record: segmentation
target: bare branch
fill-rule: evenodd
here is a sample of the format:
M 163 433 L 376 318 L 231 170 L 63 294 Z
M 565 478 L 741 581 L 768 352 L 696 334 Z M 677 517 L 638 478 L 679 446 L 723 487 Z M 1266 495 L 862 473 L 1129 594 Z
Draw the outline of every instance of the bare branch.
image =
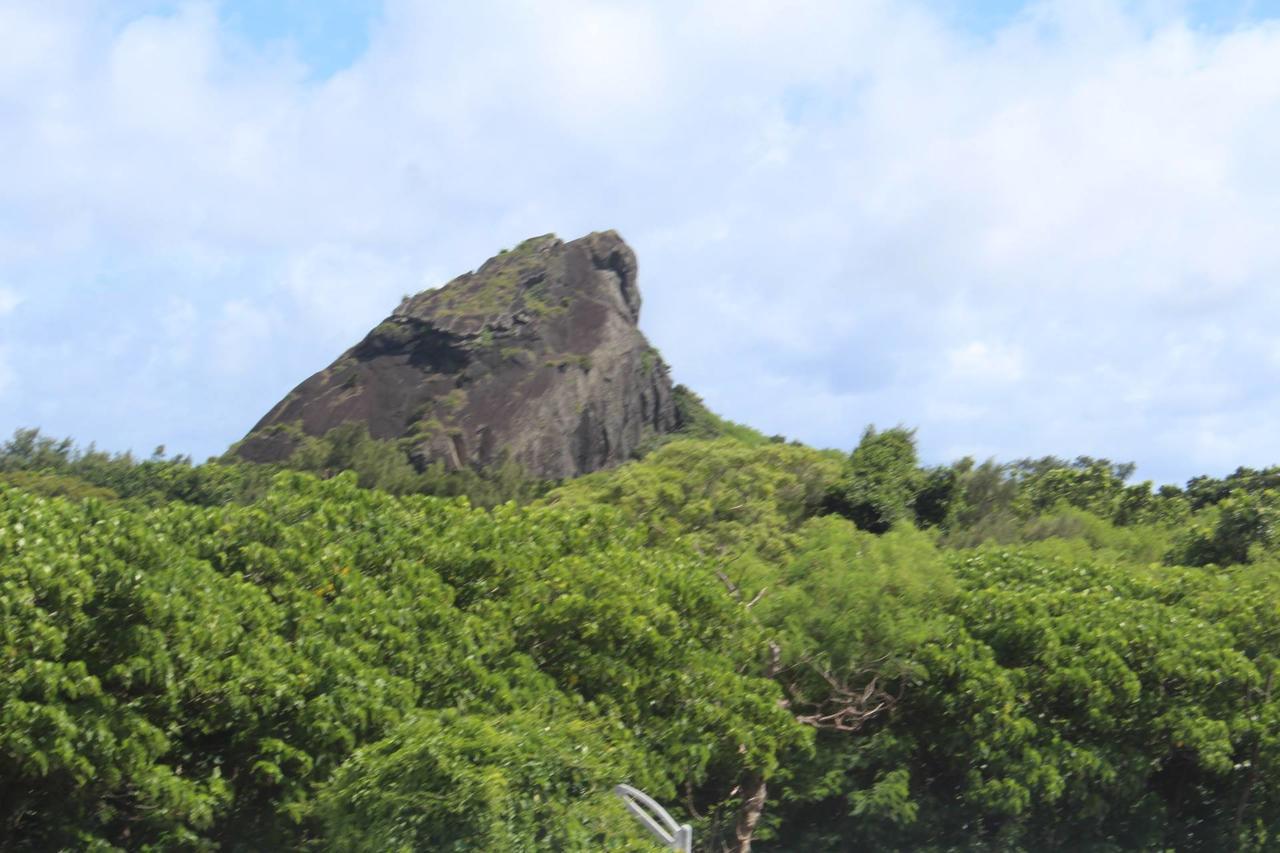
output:
M 880 674 L 875 672 L 866 684 L 855 686 L 808 661 L 811 670 L 829 686 L 831 692 L 819 701 L 806 700 L 795 682 L 784 685 L 796 708 L 809 707 L 808 713 L 798 712 L 795 717 L 797 721 L 818 728 L 849 732 L 858 731 L 871 720 L 893 708 L 901 698 L 903 689 L 901 684 L 895 694 L 880 687 Z M 851 674 L 857 676 L 873 673 L 875 669 L 863 667 Z
M 719 569 L 716 569 L 716 575 L 726 587 L 729 593 L 737 600 L 741 601 L 741 595 L 738 587 L 729 577 L 726 573 Z
M 781 649 L 777 642 L 770 640 L 768 645 L 769 649 L 769 660 L 766 666 L 764 674 L 765 678 L 773 678 L 779 671 L 781 667 Z
M 700 820 L 704 817 L 696 809 L 694 803 L 692 785 L 690 780 L 686 779 L 684 783 L 685 793 L 685 801 L 688 812 L 696 819 Z

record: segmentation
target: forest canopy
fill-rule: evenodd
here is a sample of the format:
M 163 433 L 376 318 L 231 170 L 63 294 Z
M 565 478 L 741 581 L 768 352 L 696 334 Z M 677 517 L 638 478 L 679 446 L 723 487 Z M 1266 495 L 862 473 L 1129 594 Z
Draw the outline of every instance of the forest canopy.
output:
M 640 786 L 693 826 L 700 850 L 1270 850 L 1280 832 L 1280 708 L 1273 688 L 1280 651 L 1280 467 L 1193 479 L 1183 488 L 1132 482 L 1133 466 L 1089 457 L 921 466 L 910 429 L 867 430 L 850 453 L 825 452 L 763 436 L 706 414 L 692 433 L 657 443 L 632 463 L 562 483 L 532 481 L 514 466 L 485 471 L 417 470 L 357 429 L 319 438 L 282 466 L 110 454 L 24 429 L 0 449 L 0 849 L 654 850 L 609 790 L 620 781 Z

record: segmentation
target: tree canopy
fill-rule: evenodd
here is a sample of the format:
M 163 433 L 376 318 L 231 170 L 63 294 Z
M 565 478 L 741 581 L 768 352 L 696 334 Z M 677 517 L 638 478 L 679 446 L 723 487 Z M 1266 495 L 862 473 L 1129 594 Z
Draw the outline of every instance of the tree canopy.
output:
M 403 471 L 358 433 L 328 437 L 292 469 L 101 453 L 23 430 L 0 451 L 0 849 L 647 850 L 650 843 L 609 792 L 619 781 L 639 785 L 693 825 L 700 850 L 1268 850 L 1280 834 L 1280 715 L 1274 682 L 1280 655 L 1280 566 L 1271 469 L 1164 489 L 1130 482 L 1132 467 L 1092 458 L 920 466 L 910 430 L 868 431 L 849 455 L 747 436 L 670 439 L 633 463 L 561 484 L 533 484 L 518 474 Z

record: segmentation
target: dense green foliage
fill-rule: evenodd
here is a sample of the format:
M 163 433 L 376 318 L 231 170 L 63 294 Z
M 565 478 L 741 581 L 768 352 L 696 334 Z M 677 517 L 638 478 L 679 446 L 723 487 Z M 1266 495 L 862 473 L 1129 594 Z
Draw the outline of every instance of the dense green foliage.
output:
M 1192 480 L 1185 489 L 1128 483 L 1133 467 L 1090 458 L 920 467 L 910 430 L 869 431 L 847 456 L 736 431 L 689 408 L 691 428 L 628 465 L 557 485 L 531 483 L 517 471 L 421 472 L 355 429 L 312 441 L 289 464 L 321 476 L 261 466 L 106 454 L 23 430 L 0 453 L 0 849 L 653 850 L 609 790 L 623 780 L 647 789 L 693 825 L 700 850 L 738 849 L 744 831 L 760 850 L 1269 850 L 1280 844 L 1280 702 L 1273 689 L 1280 652 L 1280 474 L 1274 469 Z
M 0 446 L 0 481 L 46 495 L 61 495 L 75 499 L 89 497 L 130 499 L 154 505 L 173 500 L 204 505 L 214 505 L 233 501 L 249 502 L 262 496 L 270 484 L 272 471 L 264 467 L 209 464 L 196 466 L 188 456 L 166 457 L 162 446 L 147 460 L 137 460 L 130 453 L 114 454 L 96 450 L 92 445 L 86 450 L 77 449 L 70 439 L 57 440 L 40 434 L 38 429 L 17 430 L 12 439 Z
M 676 385 L 673 390 L 674 401 L 680 426 L 677 434 L 681 437 L 704 439 L 732 438 L 751 445 L 783 441 L 781 436 L 768 437 L 751 427 L 724 419 L 710 410 L 699 396 L 685 385 Z M 659 439 L 660 443 L 668 439 Z
M 417 471 L 399 443 L 370 438 L 365 424 L 349 424 L 336 428 L 320 438 L 299 433 L 299 446 L 290 458 L 278 466 L 238 464 L 232 452 L 205 465 L 194 465 L 188 456 L 165 457 L 163 446 L 149 459 L 140 461 L 129 455 L 77 449 L 70 439 L 53 439 L 34 429 L 20 430 L 0 447 L 0 483 L 9 483 L 42 494 L 79 498 L 88 496 L 137 499 L 152 504 L 175 500 L 209 506 L 231 502 L 250 503 L 262 497 L 278 470 L 303 471 L 327 478 L 351 470 L 361 486 L 398 494 L 423 494 L 444 497 L 466 497 L 473 505 L 488 507 L 514 500 L 522 504 L 545 493 L 553 484 L 534 479 L 516 462 L 506 460 L 489 468 L 449 471 L 439 462 Z
M 510 501 L 524 503 L 546 492 L 552 484 L 531 477 L 521 465 L 507 458 L 485 468 L 467 467 L 454 471 L 447 470 L 443 462 L 435 462 L 420 470 L 411 463 L 406 445 L 401 442 L 378 440 L 371 437 L 364 423 L 350 423 L 336 427 L 321 437 L 309 436 L 299 432 L 299 445 L 282 467 L 328 477 L 346 471 L 355 472 L 361 487 L 374 488 L 396 494 L 423 494 L 444 497 L 466 497 L 473 505 L 489 507 Z
M 726 795 L 742 762 L 770 766 L 780 746 L 803 739 L 785 726 L 775 686 L 738 670 L 752 643 L 740 609 L 689 553 L 641 548 L 639 539 L 610 512 L 500 509 L 491 514 L 431 498 L 399 498 L 358 488 L 349 476 L 323 482 L 281 474 L 265 497 L 250 507 L 203 508 L 176 502 L 156 508 L 48 499 L 9 488 L 0 493 L 0 597 L 6 645 L 0 667 L 2 826 L 28 850 L 92 845 L 297 846 L 329 822 L 339 829 L 369 809 L 400 825 L 403 807 L 369 804 L 348 772 L 316 811 L 316 791 L 349 759 L 371 774 L 427 749 L 433 724 L 483 744 L 529 725 L 529 712 L 605 747 L 579 768 L 558 734 L 533 758 L 563 766 L 563 782 L 522 771 L 503 775 L 503 760 L 482 781 L 491 795 L 467 804 L 450 832 L 484 827 L 534 848 L 554 828 L 525 814 L 508 814 L 512 799 L 574 791 L 596 794 L 607 771 L 639 778 L 668 797 L 679 780 L 702 784 Z M 579 839 L 598 820 L 575 810 Z M 449 742 L 439 750 L 471 750 L 466 742 Z M 429 797 L 409 806 L 430 810 Z
M 326 844 L 337 849 L 462 851 L 481 850 L 652 850 L 652 844 L 637 835 L 636 826 L 608 792 L 620 773 L 641 782 L 649 777 L 642 752 L 617 746 L 618 735 L 574 716 L 546 714 L 536 709 L 489 717 L 446 710 L 411 718 L 378 743 L 360 750 L 340 769 L 322 795 L 318 810 L 324 819 Z
M 895 525 L 914 517 L 916 498 L 925 490 L 926 476 L 918 466 L 914 436 L 911 431 L 899 428 L 878 432 L 870 426 L 865 432 L 858 446 L 851 453 L 840 481 L 830 492 L 829 505 L 836 512 L 849 518 L 861 529 L 876 533 L 885 533 Z

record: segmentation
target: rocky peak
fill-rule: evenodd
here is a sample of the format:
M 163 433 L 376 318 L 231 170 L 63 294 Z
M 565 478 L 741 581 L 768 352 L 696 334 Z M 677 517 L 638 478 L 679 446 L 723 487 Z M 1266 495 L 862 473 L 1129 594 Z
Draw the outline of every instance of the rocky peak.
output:
M 238 447 L 240 456 L 255 461 L 279 461 L 291 455 L 302 435 L 322 435 L 343 423 L 364 422 L 374 438 L 398 442 L 420 467 L 440 460 L 450 467 L 487 465 L 509 456 L 538 476 L 556 478 L 578 475 L 626 461 L 648 435 L 673 431 L 677 420 L 667 367 L 637 328 L 641 303 L 635 254 L 616 232 L 606 230 L 567 243 L 552 235 L 531 238 L 439 288 L 404 299 L 391 315 L 330 366 L 308 379 L 265 415 Z

